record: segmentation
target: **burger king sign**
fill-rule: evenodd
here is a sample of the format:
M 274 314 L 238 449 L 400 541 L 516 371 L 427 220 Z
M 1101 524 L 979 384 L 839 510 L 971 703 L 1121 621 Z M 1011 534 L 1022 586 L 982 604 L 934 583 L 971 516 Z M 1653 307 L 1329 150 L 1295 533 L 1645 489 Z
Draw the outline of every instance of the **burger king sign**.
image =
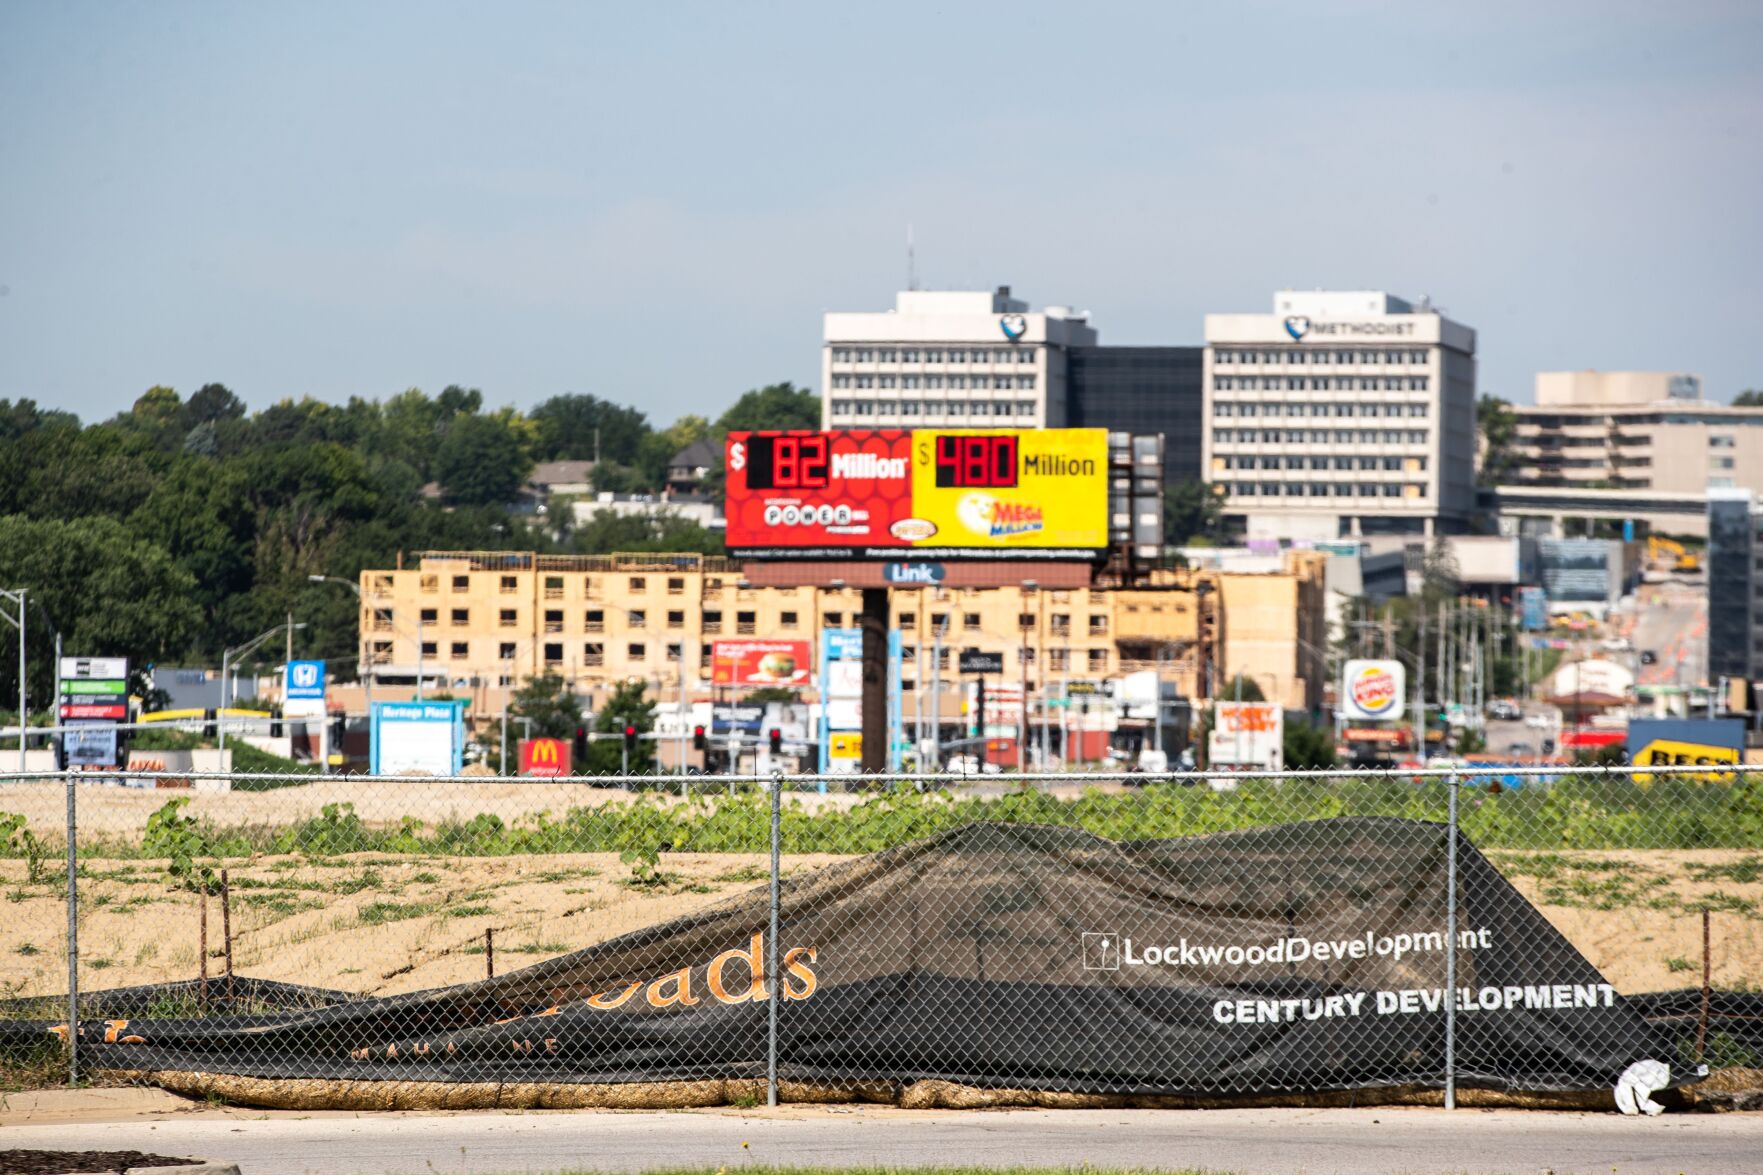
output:
M 1404 714 L 1405 670 L 1401 662 L 1393 660 L 1350 660 L 1345 665 L 1338 709 L 1345 718 L 1357 720 L 1397 719 Z

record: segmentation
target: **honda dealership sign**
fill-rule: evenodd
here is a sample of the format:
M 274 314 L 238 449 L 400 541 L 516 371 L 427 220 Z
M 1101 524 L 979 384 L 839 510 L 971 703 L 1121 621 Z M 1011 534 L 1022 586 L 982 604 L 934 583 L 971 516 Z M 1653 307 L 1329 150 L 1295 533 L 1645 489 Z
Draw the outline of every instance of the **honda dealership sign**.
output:
M 1338 708 L 1343 717 L 1354 720 L 1390 720 L 1402 718 L 1405 710 L 1405 669 L 1401 662 L 1394 660 L 1351 660 L 1346 663 L 1340 689 Z

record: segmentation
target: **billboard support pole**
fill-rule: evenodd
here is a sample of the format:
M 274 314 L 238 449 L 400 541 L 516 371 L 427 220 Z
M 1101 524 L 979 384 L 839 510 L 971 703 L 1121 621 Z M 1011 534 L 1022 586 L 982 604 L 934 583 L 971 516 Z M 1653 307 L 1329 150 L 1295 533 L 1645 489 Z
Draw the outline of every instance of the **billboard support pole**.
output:
M 1458 778 L 1454 770 L 1446 779 L 1448 791 L 1448 807 L 1446 873 L 1446 980 L 1447 994 L 1445 1005 L 1444 1108 L 1451 1111 L 1456 1108 L 1456 1066 L 1455 1047 L 1457 987 L 1458 891 L 1457 880 L 1458 794 Z
M 931 753 L 929 771 L 941 772 L 941 722 L 940 699 L 943 656 L 942 651 L 943 624 L 936 624 L 933 628 L 933 648 L 931 662 L 930 737 Z
M 66 771 L 65 793 L 65 823 L 67 874 L 66 880 L 68 993 L 67 1000 L 68 1023 L 67 1027 L 69 1088 L 77 1087 L 78 1078 L 78 1040 L 79 1036 L 78 981 L 78 927 L 76 773 L 70 766 Z
M 888 645 L 887 635 L 890 594 L 888 589 L 864 587 L 861 591 L 861 609 L 859 623 L 862 639 L 862 683 L 861 716 L 862 744 L 860 771 L 864 774 L 880 774 L 886 771 L 889 758 L 888 699 L 887 679 Z
M 768 1000 L 767 1063 L 767 1105 L 775 1108 L 779 1101 L 778 1071 L 778 1028 L 779 1006 L 784 996 L 784 981 L 779 971 L 780 897 L 781 799 L 782 773 L 774 770 L 770 778 L 769 879 L 769 936 L 764 967 L 771 988 Z

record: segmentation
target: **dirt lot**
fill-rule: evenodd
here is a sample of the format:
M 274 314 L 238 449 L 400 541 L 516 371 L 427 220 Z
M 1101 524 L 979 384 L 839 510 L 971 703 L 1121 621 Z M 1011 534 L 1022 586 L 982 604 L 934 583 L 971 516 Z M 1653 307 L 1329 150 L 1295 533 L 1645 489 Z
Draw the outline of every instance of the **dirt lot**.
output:
M 232 868 L 236 971 L 258 977 L 381 995 L 468 981 L 485 975 L 484 929 L 495 927 L 498 973 L 676 917 L 763 882 L 767 861 L 755 854 L 667 854 L 660 884 L 634 885 L 631 867 L 612 854 L 439 857 L 366 853 L 319 858 L 265 857 Z M 1713 980 L 1720 987 L 1763 986 L 1763 853 L 1714 851 L 1490 854 L 1518 887 L 1622 991 L 1643 991 L 1695 985 L 1700 980 L 1701 926 L 1698 902 L 1713 906 Z M 170 884 L 163 860 L 88 861 L 81 908 L 82 984 L 92 989 L 194 977 L 198 968 L 198 898 Z M 47 994 L 65 990 L 65 912 L 59 875 L 28 883 L 24 861 L 2 860 L 0 878 L 6 934 L 0 950 L 0 994 Z M 220 927 L 218 903 L 210 906 L 211 975 L 219 973 Z M 786 870 L 813 869 L 837 857 L 786 857 Z

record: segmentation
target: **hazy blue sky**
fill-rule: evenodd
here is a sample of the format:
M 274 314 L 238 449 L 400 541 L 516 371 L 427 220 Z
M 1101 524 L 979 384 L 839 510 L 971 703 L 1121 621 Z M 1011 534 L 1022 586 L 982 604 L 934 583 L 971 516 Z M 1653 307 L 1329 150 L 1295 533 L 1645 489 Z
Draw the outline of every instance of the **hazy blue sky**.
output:
M 821 311 L 886 308 L 904 279 L 905 225 L 915 225 L 922 283 L 942 289 L 1010 284 L 1027 299 L 1089 307 L 1106 343 L 1198 343 L 1205 311 L 1266 311 L 1275 287 L 1381 288 L 1434 301 L 1480 331 L 1482 389 L 1528 400 L 1535 370 L 1592 366 L 1700 371 L 1716 398 L 1763 383 L 1763 5 L 1676 3 L 785 4 L 11 3 L 0 5 L 0 393 L 108 416 L 150 385 L 224 382 L 251 403 L 475 384 L 493 405 L 580 390 L 639 405 L 663 423 L 686 411 L 716 412 L 743 388 L 784 378 L 817 386 Z

